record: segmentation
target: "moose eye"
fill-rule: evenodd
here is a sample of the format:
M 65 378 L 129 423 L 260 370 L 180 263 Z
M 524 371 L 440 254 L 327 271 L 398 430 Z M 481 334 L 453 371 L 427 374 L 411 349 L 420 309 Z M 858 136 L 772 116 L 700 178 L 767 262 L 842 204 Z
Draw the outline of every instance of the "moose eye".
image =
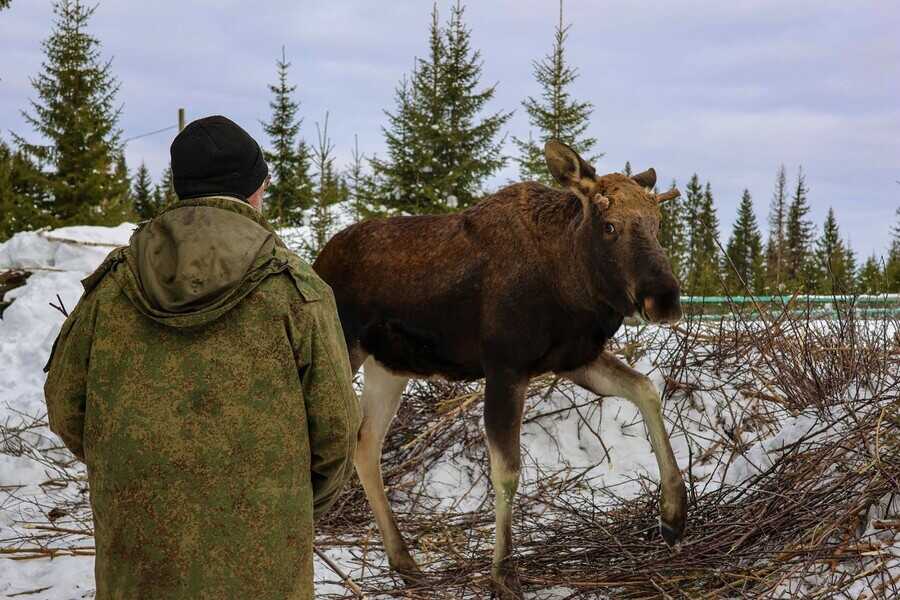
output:
M 604 231 L 605 233 L 610 235 L 615 234 L 616 230 L 615 226 L 611 223 L 608 222 L 604 224 Z

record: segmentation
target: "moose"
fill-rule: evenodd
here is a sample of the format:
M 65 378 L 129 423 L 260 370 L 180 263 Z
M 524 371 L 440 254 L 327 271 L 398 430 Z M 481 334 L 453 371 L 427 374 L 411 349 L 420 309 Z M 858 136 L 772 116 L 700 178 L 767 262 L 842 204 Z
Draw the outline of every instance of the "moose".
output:
M 520 473 L 520 433 L 526 387 L 531 378 L 551 371 L 593 393 L 627 398 L 639 408 L 660 470 L 660 532 L 666 543 L 675 544 L 684 533 L 687 507 L 685 487 L 665 429 L 659 394 L 649 379 L 603 349 L 627 316 L 638 314 L 648 322 L 673 323 L 681 317 L 679 284 L 657 239 L 660 219 L 659 203 L 680 195 L 676 189 L 654 195 L 656 176 L 653 168 L 631 177 L 617 173 L 597 176 L 594 168 L 567 145 L 551 139 L 543 149 L 549 170 L 562 190 L 531 182 L 511 184 L 457 214 L 395 217 L 358 222 L 336 234 L 322 250 L 313 267 L 333 290 L 354 373 L 363 366 L 362 421 L 354 463 L 377 522 L 391 567 L 410 582 L 421 575 L 398 528 L 385 493 L 380 464 L 384 438 L 409 378 L 439 377 L 460 382 L 484 378 L 484 422 L 495 501 L 496 532 L 492 568 L 493 585 L 501 598 L 521 598 L 519 579 L 512 561 L 512 510 Z

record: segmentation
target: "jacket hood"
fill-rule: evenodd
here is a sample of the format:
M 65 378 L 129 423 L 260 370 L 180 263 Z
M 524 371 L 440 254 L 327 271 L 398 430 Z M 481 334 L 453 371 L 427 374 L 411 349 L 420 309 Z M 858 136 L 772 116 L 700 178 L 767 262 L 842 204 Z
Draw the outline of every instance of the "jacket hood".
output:
M 251 206 L 233 198 L 217 196 L 187 200 L 177 203 L 152 220 L 143 224 L 133 235 L 123 257 L 129 268 L 115 270 L 126 295 L 141 312 L 159 322 L 176 327 L 185 327 L 201 325 L 220 317 L 254 289 L 269 275 L 287 268 L 283 243 L 263 217 Z

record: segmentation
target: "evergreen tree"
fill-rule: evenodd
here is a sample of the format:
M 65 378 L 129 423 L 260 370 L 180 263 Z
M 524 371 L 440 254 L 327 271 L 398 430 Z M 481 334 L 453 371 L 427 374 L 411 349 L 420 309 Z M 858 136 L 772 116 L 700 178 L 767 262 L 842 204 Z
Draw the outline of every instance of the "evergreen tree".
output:
M 591 164 L 600 156 L 588 156 L 596 143 L 596 139 L 585 135 L 593 108 L 591 102 L 578 102 L 572 98 L 569 89 L 578 76 L 577 70 L 566 63 L 565 44 L 571 25 L 563 25 L 563 1 L 559 1 L 559 20 L 555 30 L 554 41 L 551 51 L 543 60 L 532 62 L 534 76 L 541 88 L 541 98 L 528 97 L 522 104 L 528 114 L 530 126 L 538 130 L 538 141 L 534 140 L 530 133 L 527 140 L 513 138 L 521 154 L 517 159 L 522 179 L 539 181 L 548 185 L 557 185 L 547 168 L 543 150 L 544 143 L 550 139 L 556 139 L 570 146 Z
M 748 290 L 754 293 L 760 293 L 765 288 L 762 240 L 749 191 L 745 189 L 743 193 L 732 235 L 726 248 L 728 259 L 723 260 L 723 269 L 726 283 L 730 292 L 736 294 L 743 294 Z
M 171 205 L 178 201 L 177 195 L 175 194 L 173 180 L 173 174 L 170 166 L 164 170 L 160 183 L 154 188 L 153 198 L 153 202 L 155 206 L 154 214 L 157 214 Z
M 11 0 L 0 0 L 0 10 L 2 10 L 8 8 L 10 4 Z
M 287 60 L 282 46 L 282 59 L 276 62 L 278 83 L 268 87 L 274 96 L 270 104 L 272 111 L 271 121 L 263 124 L 264 131 L 269 137 L 272 150 L 263 153 L 271 169 L 272 180 L 266 192 L 266 212 L 269 219 L 278 226 L 293 226 L 300 225 L 302 221 L 302 211 L 311 205 L 311 181 L 309 175 L 308 150 L 303 140 L 297 141 L 302 120 L 297 117 L 299 103 L 292 98 L 297 86 L 288 84 L 288 71 L 290 64 Z
M 20 136 L 16 136 L 16 142 L 24 153 L 42 168 L 41 184 L 47 191 L 52 214 L 59 223 L 114 224 L 121 222 L 129 214 L 127 181 L 115 170 L 122 154 L 117 123 L 120 109 L 114 106 L 119 85 L 111 73 L 110 62 L 102 62 L 100 58 L 99 41 L 87 32 L 88 22 L 96 7 L 87 9 L 79 0 L 60 0 L 54 4 L 55 26 L 49 38 L 42 43 L 46 56 L 41 74 L 31 81 L 39 99 L 30 103 L 32 112 L 23 111 L 24 118 L 49 143 L 45 145 L 29 143 Z
M 873 294 L 885 292 L 884 277 L 884 273 L 882 272 L 880 263 L 873 253 L 865 262 L 859 273 L 857 284 L 857 290 L 861 293 Z
M 818 277 L 816 291 L 827 294 L 841 294 L 852 293 L 854 286 L 854 268 L 850 261 L 854 260 L 849 249 L 841 239 L 833 208 L 830 208 L 823 226 L 823 232 L 821 236 L 816 242 L 814 268 Z
M 686 275 L 688 243 L 689 239 L 686 224 L 684 201 L 680 196 L 660 204 L 660 225 L 658 240 L 667 253 L 673 273 L 682 282 Z M 630 174 L 630 163 L 626 163 L 626 175 Z M 676 182 L 672 181 L 670 189 L 676 188 Z
M 317 143 L 312 152 L 312 163 L 315 170 L 314 179 L 315 185 L 313 193 L 314 202 L 310 222 L 313 238 L 307 242 L 307 254 L 312 262 L 329 239 L 334 226 L 334 219 L 331 206 L 345 199 L 346 195 L 346 188 L 334 169 L 334 147 L 328 135 L 328 112 L 326 114 L 322 129 L 316 122 L 317 138 Z
M 696 277 L 699 272 L 698 253 L 697 246 L 701 238 L 701 231 L 699 221 L 699 215 L 703 201 L 703 187 L 696 172 L 689 181 L 685 189 L 685 195 L 683 209 L 687 247 L 686 252 L 686 262 L 684 266 L 683 281 L 685 289 L 692 294 L 700 293 L 693 288 L 696 284 Z
M 632 168 L 630 164 L 630 161 L 626 161 L 626 163 L 622 173 L 625 175 L 630 177 L 632 174 Z
M 17 232 L 37 229 L 48 225 L 51 221 L 51 216 L 41 208 L 47 204 L 43 197 L 44 191 L 40 184 L 40 174 L 37 168 L 20 152 L 13 151 L 4 141 L 0 140 L 0 242 L 4 241 Z
M 807 200 L 807 190 L 801 166 L 798 175 L 797 184 L 787 212 L 784 258 L 785 269 L 784 273 L 785 281 L 793 288 L 798 288 L 808 291 L 814 291 L 817 277 L 814 263 L 810 260 L 813 224 L 807 218 L 810 209 Z
M 131 192 L 131 188 L 132 184 L 124 153 L 119 153 L 117 157 L 114 173 L 114 177 L 117 185 L 125 189 L 124 195 L 122 197 L 122 204 L 123 216 L 130 219 L 135 216 L 134 209 L 134 201 Z
M 786 236 L 787 204 L 786 177 L 784 165 L 782 165 L 777 173 L 775 190 L 771 204 L 769 215 L 769 233 L 766 251 L 766 267 L 767 287 L 770 292 L 779 293 L 784 283 Z
M 146 220 L 155 217 L 158 209 L 154 195 L 150 173 L 145 164 L 142 162 L 136 173 L 133 185 L 132 194 L 134 209 L 138 217 L 142 220 Z
M 474 204 L 480 197 L 484 180 L 506 164 L 506 159 L 502 154 L 503 138 L 498 139 L 502 126 L 512 117 L 512 112 L 494 114 L 481 119 L 477 118 L 495 94 L 495 86 L 478 91 L 482 67 L 480 51 L 471 49 L 471 30 L 464 24 L 464 6 L 457 0 L 451 11 L 445 34 L 447 46 L 447 60 L 444 66 L 444 86 L 448 144 L 442 148 L 445 154 L 442 164 L 448 167 L 449 188 L 446 197 L 451 209 L 454 204 L 461 208 Z
M 856 255 L 848 238 L 845 243 L 845 262 L 848 275 L 848 292 L 851 293 L 857 290 L 858 284 L 858 267 Z
M 430 173 L 432 166 L 422 164 L 422 157 L 419 151 L 423 146 L 416 141 L 422 131 L 421 127 L 413 126 L 413 116 L 418 117 L 417 99 L 408 79 L 404 76 L 395 91 L 396 113 L 385 112 L 389 123 L 388 128 L 382 127 L 389 158 L 383 161 L 374 156 L 369 162 L 375 177 L 376 193 L 384 209 L 416 213 L 426 212 L 430 202 L 418 192 L 422 185 L 419 180 Z
M 708 182 L 705 187 L 697 216 L 697 226 L 692 237 L 692 246 L 694 270 L 689 277 L 689 288 L 692 294 L 709 295 L 718 293 L 721 288 L 721 284 L 719 268 L 719 252 L 717 242 L 719 236 L 717 219 L 711 187 Z
M 900 293 L 900 206 L 896 211 L 897 222 L 892 230 L 892 238 L 891 245 L 889 249 L 887 262 L 885 266 L 885 281 L 886 291 L 893 293 Z
M 347 187 L 347 197 L 351 204 L 355 220 L 360 221 L 375 214 L 370 205 L 376 196 L 371 176 L 365 170 L 365 156 L 359 151 L 357 135 L 354 135 L 354 146 L 351 156 L 351 161 L 345 173 L 345 179 Z
M 470 31 L 463 22 L 464 7 L 457 2 L 444 29 L 439 26 L 437 8 L 433 8 L 429 39 L 429 58 L 418 60 L 409 80 L 403 79 L 396 93 L 397 108 L 394 113 L 387 112 L 389 127 L 384 129 L 388 159 L 372 159 L 371 164 L 379 186 L 379 194 L 387 210 L 407 212 L 441 212 L 471 205 L 477 199 L 485 179 L 506 163 L 501 151 L 503 142 L 497 135 L 512 113 L 496 113 L 482 118 L 478 117 L 495 93 L 494 86 L 478 91 L 482 65 L 479 51 L 471 49 Z

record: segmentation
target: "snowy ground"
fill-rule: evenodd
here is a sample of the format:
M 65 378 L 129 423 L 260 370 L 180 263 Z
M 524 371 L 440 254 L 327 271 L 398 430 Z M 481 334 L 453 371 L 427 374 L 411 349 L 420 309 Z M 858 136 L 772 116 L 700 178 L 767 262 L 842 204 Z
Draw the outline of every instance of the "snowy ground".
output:
M 48 304 L 59 299 L 71 310 L 81 293 L 80 280 L 92 271 L 114 246 L 126 243 L 133 226 L 125 223 L 117 228 L 73 227 L 38 233 L 20 233 L 0 246 L 0 271 L 19 267 L 34 272 L 25 286 L 6 294 L 13 302 L 0 321 L 0 422 L 9 428 L 45 416 L 42 368 L 64 317 Z M 531 407 L 527 416 L 584 404 L 581 410 L 565 410 L 553 418 L 527 422 L 523 430 L 523 448 L 526 454 L 522 491 L 531 492 L 539 480 L 556 471 L 582 470 L 595 488 L 606 487 L 624 498 L 642 491 L 637 475 L 658 479 L 657 466 L 636 408 L 624 400 L 612 398 L 593 404 L 588 394 L 567 388 L 553 393 Z M 78 494 L 78 489 L 48 489 L 47 483 L 55 475 L 28 453 L 22 455 L 4 448 L 0 438 L 0 548 L 20 533 L 22 522 L 44 521 L 59 493 Z M 0 554 L 0 598 L 41 589 L 24 597 L 63 600 L 93 597 L 93 556 L 63 556 L 50 559 L 4 560 Z M 769 452 L 806 434 L 816 423 L 812 415 L 800 413 L 748 435 L 746 451 L 731 460 L 723 472 L 720 460 L 695 460 L 692 472 L 696 481 L 707 481 L 711 489 L 723 483 L 737 484 L 769 461 Z M 490 489 L 479 456 L 440 462 L 422 473 L 417 487 L 436 503 L 429 509 L 490 510 Z M 729 412 L 722 407 L 722 396 L 736 403 L 749 402 L 733 389 L 716 396 L 694 398 L 694 412 L 713 417 L 690 419 L 671 440 L 680 465 L 687 465 L 689 446 L 710 430 L 729 425 Z M 317 593 L 346 593 L 332 571 L 316 560 Z M 351 550 L 328 552 L 353 578 L 365 576 Z M 47 429 L 35 429 L 26 434 L 37 449 L 60 445 Z M 651 376 L 660 388 L 663 376 L 654 367 L 653 355 L 638 356 L 633 366 Z M 900 534 L 885 541 L 893 556 L 895 573 L 900 575 Z M 532 598 L 566 597 L 568 590 L 557 588 L 535 593 Z M 383 565 L 383 557 L 369 552 L 367 559 Z M 884 516 L 884 510 L 870 515 L 870 520 Z M 690 442 L 683 430 L 698 434 Z M 705 449 L 693 447 L 695 458 Z M 625 339 L 634 334 L 624 331 Z M 485 568 L 489 559 L 485 551 Z

